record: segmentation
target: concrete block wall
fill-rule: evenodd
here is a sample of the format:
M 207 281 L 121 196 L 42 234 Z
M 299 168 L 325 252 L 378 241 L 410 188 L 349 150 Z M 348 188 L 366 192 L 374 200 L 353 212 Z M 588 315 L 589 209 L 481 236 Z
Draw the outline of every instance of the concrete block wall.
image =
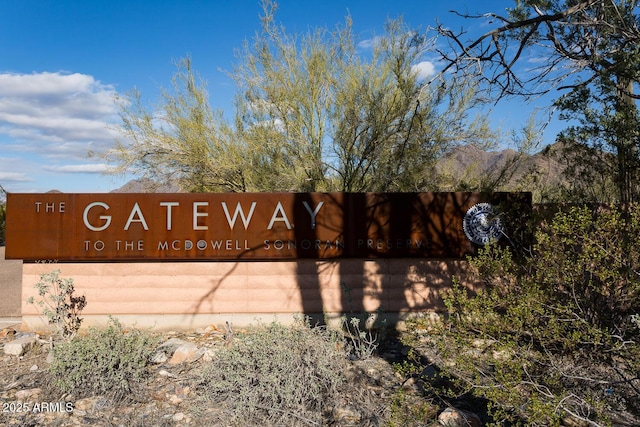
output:
M 285 323 L 292 321 L 295 315 L 303 314 L 335 321 L 343 314 L 359 314 L 364 311 L 381 313 L 393 320 L 401 320 L 413 313 L 434 312 L 442 308 L 440 297 L 442 290 L 450 288 L 453 275 L 463 279 L 467 276 L 467 263 L 462 260 L 407 259 L 344 259 L 333 261 L 302 260 L 290 261 L 100 263 L 61 263 L 55 264 L 25 263 L 23 267 L 22 288 L 22 318 L 24 327 L 34 330 L 46 328 L 45 320 L 33 305 L 27 303 L 28 297 L 38 296 L 34 286 L 41 274 L 60 269 L 62 277 L 73 278 L 77 295 L 86 295 L 87 305 L 81 315 L 84 319 L 84 326 L 106 323 L 111 314 L 126 324 L 163 329 L 188 329 L 230 321 L 237 326 L 276 320 Z

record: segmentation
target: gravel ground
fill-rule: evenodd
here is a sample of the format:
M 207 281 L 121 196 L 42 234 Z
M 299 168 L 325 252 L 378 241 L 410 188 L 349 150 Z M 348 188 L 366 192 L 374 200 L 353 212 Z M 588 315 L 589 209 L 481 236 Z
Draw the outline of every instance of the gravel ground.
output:
M 180 338 L 208 350 L 204 357 L 194 362 L 174 365 L 164 363 L 151 366 L 149 381 L 144 388 L 138 392 L 132 401 L 115 405 L 103 396 L 95 396 L 80 398 L 72 394 L 61 394 L 51 387 L 47 374 L 47 337 L 41 336 L 40 343 L 20 357 L 6 355 L 0 350 L 0 401 L 3 407 L 0 417 L 0 425 L 10 427 L 41 426 L 70 427 L 90 425 L 99 427 L 186 426 L 214 426 L 209 418 L 220 408 L 212 407 L 200 414 L 194 411 L 193 401 L 196 397 L 191 378 L 204 364 L 215 363 L 216 350 L 226 344 L 222 333 L 215 331 L 186 333 L 169 332 L 163 339 Z M 351 401 L 350 397 L 366 395 L 366 400 L 359 399 L 360 405 L 354 402 L 336 408 L 326 421 L 330 426 L 369 426 L 396 425 L 425 427 L 438 425 L 436 418 L 440 408 L 430 399 L 425 399 L 417 382 L 407 381 L 396 373 L 389 362 L 381 357 L 372 357 L 367 360 L 350 362 L 350 367 L 346 374 L 352 391 L 345 393 L 345 401 Z M 0 347 L 14 339 L 18 332 L 8 328 L 0 331 Z M 401 348 L 386 348 L 386 356 L 401 356 Z M 391 411 L 398 396 L 402 396 L 401 408 Z M 419 413 L 421 420 L 417 420 L 411 408 L 421 408 Z M 400 418 L 399 422 L 393 422 L 394 418 Z

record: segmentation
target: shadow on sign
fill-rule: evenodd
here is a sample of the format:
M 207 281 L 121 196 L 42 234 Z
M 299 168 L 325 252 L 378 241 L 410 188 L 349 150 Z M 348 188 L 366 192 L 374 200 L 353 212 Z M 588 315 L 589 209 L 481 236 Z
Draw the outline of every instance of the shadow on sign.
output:
M 212 279 L 211 287 L 194 308 L 195 314 L 203 304 L 215 309 L 217 296 L 239 276 L 246 277 L 246 307 L 238 307 L 238 312 L 252 312 L 257 313 L 276 312 L 289 313 L 299 311 L 320 321 L 324 320 L 323 313 L 352 316 L 364 313 L 407 313 L 442 309 L 440 293 L 451 286 L 453 275 L 463 278 L 467 275 L 467 264 L 463 257 L 476 253 L 478 246 L 470 242 L 463 232 L 462 220 L 466 212 L 475 204 L 485 202 L 500 206 L 512 203 L 518 211 L 525 205 L 530 206 L 530 195 L 505 193 L 490 194 L 472 193 L 335 194 L 322 194 L 324 202 L 333 209 L 333 215 L 325 217 L 313 227 L 293 227 L 293 241 L 314 241 L 312 248 L 305 248 L 304 256 L 291 261 L 252 261 L 248 264 L 235 263 L 224 277 Z M 293 211 L 293 225 L 309 220 L 310 215 L 302 206 L 319 206 L 319 200 L 315 194 L 296 194 L 292 203 L 300 208 Z M 338 258 L 327 257 L 327 252 L 336 249 L 318 239 L 319 232 L 336 236 L 344 242 L 345 255 Z M 270 289 L 286 296 L 283 301 L 270 302 L 267 294 Z M 252 265 L 252 276 L 237 270 Z M 515 221 L 523 221 L 519 216 Z

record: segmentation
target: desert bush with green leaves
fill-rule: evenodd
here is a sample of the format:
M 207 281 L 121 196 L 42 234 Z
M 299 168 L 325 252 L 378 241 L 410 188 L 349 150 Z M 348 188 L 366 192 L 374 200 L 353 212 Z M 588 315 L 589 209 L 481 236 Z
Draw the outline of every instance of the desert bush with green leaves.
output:
M 235 339 L 231 345 L 219 351 L 212 362 L 204 368 L 194 383 L 199 397 L 196 410 L 204 411 L 210 408 L 222 408 L 218 416 L 225 425 L 323 425 L 323 419 L 340 397 L 340 391 L 346 380 L 345 374 L 348 364 L 340 336 L 322 327 L 311 327 L 303 320 L 292 326 L 285 326 L 275 323 L 254 328 L 239 339 Z
M 570 419 L 575 423 L 596 426 L 623 423 L 625 415 L 637 420 L 640 415 L 640 329 L 637 321 L 640 305 L 640 209 L 635 206 L 623 211 L 600 206 L 596 208 L 575 207 L 559 212 L 538 227 L 535 244 L 529 256 L 514 253 L 510 248 L 494 244 L 485 246 L 477 257 L 469 259 L 480 285 L 475 293 L 458 284 L 444 297 L 448 313 L 444 321 L 431 337 L 430 344 L 440 367 L 451 380 L 449 395 L 470 394 L 487 400 L 495 421 L 526 425 L 557 425 Z
M 53 361 L 49 367 L 52 385 L 63 393 L 72 393 L 78 399 L 97 395 L 101 395 L 116 401 L 124 401 L 143 386 L 149 377 L 148 368 L 151 356 L 160 340 L 149 332 L 135 329 L 126 332 L 117 319 L 112 318 L 107 326 L 102 328 L 90 328 L 86 336 L 77 336 L 70 341 L 57 343 L 53 349 Z
M 27 302 L 33 305 L 40 310 L 43 315 L 47 317 L 48 323 L 54 327 L 57 338 L 65 340 L 69 340 L 73 338 L 81 327 L 82 320 L 80 314 L 86 305 L 86 299 L 84 295 L 78 296 L 75 292 L 74 280 L 71 278 L 64 278 L 60 277 L 60 270 L 55 270 L 49 273 L 45 273 L 41 274 L 39 280 L 34 286 L 37 290 L 38 294 L 38 299 L 29 296 Z

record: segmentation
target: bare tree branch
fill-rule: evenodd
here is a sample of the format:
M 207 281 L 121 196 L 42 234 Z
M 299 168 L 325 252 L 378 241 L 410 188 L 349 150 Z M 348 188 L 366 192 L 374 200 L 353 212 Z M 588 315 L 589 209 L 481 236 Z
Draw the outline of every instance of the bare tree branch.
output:
M 513 95 L 528 97 L 546 93 L 555 88 L 571 89 L 576 86 L 565 81 L 576 75 L 575 70 L 599 74 L 620 68 L 620 63 L 613 58 L 624 54 L 624 50 L 638 45 L 640 38 L 637 20 L 630 20 L 628 11 L 623 12 L 615 0 L 584 0 L 574 4 L 556 1 L 546 5 L 550 10 L 542 10 L 542 5 L 532 4 L 530 12 L 535 16 L 519 19 L 503 16 L 496 13 L 477 15 L 454 13 L 465 18 L 498 20 L 502 25 L 470 41 L 463 40 L 464 32 L 456 33 L 441 24 L 437 26 L 437 32 L 448 41 L 451 50 L 439 49 L 446 65 L 432 81 L 450 72 L 468 72 L 474 75 L 491 88 L 498 88 L 497 98 Z M 526 50 L 539 51 L 544 54 L 544 48 L 548 51 L 549 65 L 538 70 L 539 74 L 530 78 L 525 78 L 526 72 L 515 68 Z M 640 99 L 631 90 L 627 94 L 634 99 Z M 558 67 L 564 65 L 564 70 Z

